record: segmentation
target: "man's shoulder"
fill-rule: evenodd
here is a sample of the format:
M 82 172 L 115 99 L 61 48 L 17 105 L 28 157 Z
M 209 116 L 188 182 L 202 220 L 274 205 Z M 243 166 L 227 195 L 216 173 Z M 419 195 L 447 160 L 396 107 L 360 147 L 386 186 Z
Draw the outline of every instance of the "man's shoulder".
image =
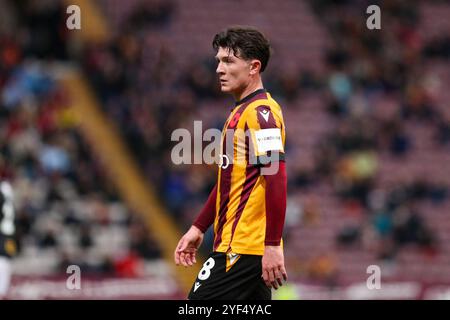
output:
M 259 98 L 253 101 L 247 106 L 246 110 L 259 111 L 259 109 L 264 108 L 268 108 L 275 111 L 281 110 L 281 107 L 279 103 L 273 98 L 269 92 L 266 92 L 266 95 Z
M 260 113 L 264 114 L 270 112 L 277 116 L 277 117 L 282 118 L 282 112 L 281 107 L 276 100 L 272 98 L 270 94 L 267 94 L 267 97 L 255 100 L 248 105 L 244 113 L 244 117 L 249 118 L 257 118 Z

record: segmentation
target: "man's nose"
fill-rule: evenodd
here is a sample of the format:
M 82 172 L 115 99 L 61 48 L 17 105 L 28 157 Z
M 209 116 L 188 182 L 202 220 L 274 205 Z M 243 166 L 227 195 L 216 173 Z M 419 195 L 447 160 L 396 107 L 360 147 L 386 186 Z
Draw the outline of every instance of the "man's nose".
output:
M 222 74 L 223 72 L 223 70 L 222 63 L 218 63 L 216 70 L 217 75 L 218 74 Z

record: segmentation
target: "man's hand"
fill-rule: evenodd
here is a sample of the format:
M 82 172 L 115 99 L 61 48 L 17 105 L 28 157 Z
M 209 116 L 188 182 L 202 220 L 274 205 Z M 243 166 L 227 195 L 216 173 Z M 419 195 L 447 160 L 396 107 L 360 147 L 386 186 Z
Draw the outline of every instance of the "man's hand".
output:
M 192 226 L 184 236 L 180 240 L 175 250 L 174 255 L 174 259 L 177 266 L 181 264 L 186 267 L 191 266 L 196 262 L 196 254 L 197 250 L 202 242 L 204 234 L 196 227 Z
M 279 286 L 282 286 L 282 279 L 287 282 L 287 273 L 285 269 L 284 262 L 284 257 L 283 250 L 281 246 L 265 246 L 264 254 L 262 260 L 262 276 L 266 284 L 269 288 L 273 287 L 277 290 Z

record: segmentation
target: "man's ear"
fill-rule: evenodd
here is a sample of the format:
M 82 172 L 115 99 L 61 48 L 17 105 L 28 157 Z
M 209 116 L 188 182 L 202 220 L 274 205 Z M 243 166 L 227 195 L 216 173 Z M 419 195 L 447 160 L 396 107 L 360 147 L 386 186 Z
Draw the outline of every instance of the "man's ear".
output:
M 250 74 L 253 75 L 260 73 L 261 67 L 261 62 L 259 60 L 255 59 L 254 59 L 250 61 Z

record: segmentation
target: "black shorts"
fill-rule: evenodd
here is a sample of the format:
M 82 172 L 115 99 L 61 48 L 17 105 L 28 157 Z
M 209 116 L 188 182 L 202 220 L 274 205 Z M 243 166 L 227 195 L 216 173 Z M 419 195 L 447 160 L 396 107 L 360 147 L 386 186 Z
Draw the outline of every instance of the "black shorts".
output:
M 271 289 L 267 287 L 262 277 L 262 256 L 252 255 L 238 255 L 230 256 L 224 253 L 216 252 L 212 252 L 209 257 L 203 265 L 192 287 L 188 296 L 189 300 L 271 300 Z

